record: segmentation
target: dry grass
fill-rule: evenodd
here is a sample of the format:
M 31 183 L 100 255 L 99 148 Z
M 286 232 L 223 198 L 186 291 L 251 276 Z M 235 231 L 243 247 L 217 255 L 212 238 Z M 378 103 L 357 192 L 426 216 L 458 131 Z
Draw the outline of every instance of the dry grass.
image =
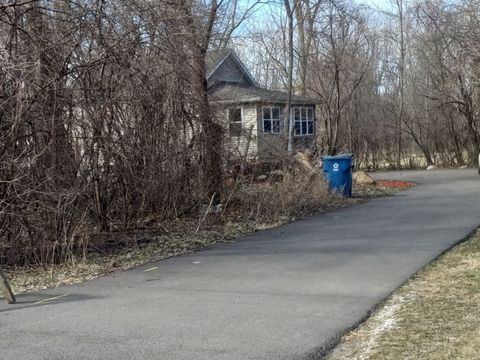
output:
M 282 181 L 278 182 L 274 181 L 268 181 L 242 186 L 237 189 L 227 205 L 230 215 L 236 214 L 240 217 L 257 221 L 270 223 L 275 222 L 279 219 L 289 218 L 308 214 L 314 212 L 319 212 L 331 210 L 356 203 L 359 199 L 347 199 L 334 192 L 330 191 L 323 178 L 319 176 L 308 176 L 301 173 L 297 174 L 286 173 Z
M 436 360 L 459 359 L 480 359 L 480 230 L 468 241 L 458 246 L 424 269 L 393 294 L 378 311 L 374 314 L 360 327 L 344 337 L 342 342 L 327 358 L 328 360 L 349 359 L 432 359 Z
M 89 253 L 85 257 L 61 264 L 53 264 L 49 267 L 19 267 L 7 269 L 7 273 L 10 279 L 15 294 L 41 289 L 73 284 L 94 278 L 103 275 L 129 269 L 153 261 L 193 252 L 217 243 L 231 241 L 240 235 L 255 231 L 251 224 L 234 224 L 228 223 L 221 226 L 211 227 L 207 230 L 195 231 L 195 223 L 190 223 L 189 227 L 183 230 L 153 237 L 147 241 L 131 247 L 122 248 L 118 251 L 109 253 Z

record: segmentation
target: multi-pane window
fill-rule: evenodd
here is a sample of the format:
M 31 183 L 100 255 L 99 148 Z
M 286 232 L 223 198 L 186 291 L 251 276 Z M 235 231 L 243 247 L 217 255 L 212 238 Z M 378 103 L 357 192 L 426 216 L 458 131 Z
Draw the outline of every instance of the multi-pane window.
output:
M 239 107 L 235 107 L 237 108 L 232 108 L 228 109 L 229 132 L 230 137 L 231 136 L 241 136 L 242 134 L 242 109 Z
M 312 107 L 295 107 L 292 109 L 294 120 L 294 132 L 295 136 L 313 135 L 314 131 L 314 115 Z
M 263 107 L 263 132 L 266 133 L 280 133 L 281 129 L 280 124 L 281 124 L 280 117 L 280 107 L 271 106 L 269 107 Z

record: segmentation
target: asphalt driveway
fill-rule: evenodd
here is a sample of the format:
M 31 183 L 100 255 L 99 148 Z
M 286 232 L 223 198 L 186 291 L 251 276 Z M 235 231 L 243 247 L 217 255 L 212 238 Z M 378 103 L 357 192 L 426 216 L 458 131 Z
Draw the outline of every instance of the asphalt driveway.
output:
M 472 232 L 480 223 L 480 179 L 475 170 L 447 170 L 429 172 L 381 173 L 376 178 L 415 180 L 419 186 L 391 197 L 374 200 L 365 204 L 303 219 L 276 229 L 266 231 L 195 254 L 173 258 L 77 285 L 19 297 L 20 304 L 14 306 L 0 305 L 0 359 L 103 359 L 150 359 L 241 360 L 314 358 L 335 341 L 339 335 L 365 317 L 373 307 L 427 263 Z

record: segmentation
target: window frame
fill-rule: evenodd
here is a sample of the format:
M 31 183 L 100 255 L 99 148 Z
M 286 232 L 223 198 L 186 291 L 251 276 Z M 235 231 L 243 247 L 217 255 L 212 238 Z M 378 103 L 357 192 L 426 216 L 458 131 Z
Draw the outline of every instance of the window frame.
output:
M 232 137 L 239 137 L 243 135 L 243 127 L 244 117 L 243 110 L 243 106 L 233 106 L 227 108 L 228 131 L 229 136 Z M 230 118 L 230 111 L 233 110 L 237 110 L 235 109 L 240 109 L 240 120 L 238 121 L 231 121 Z M 231 132 L 230 124 L 240 124 L 240 134 L 236 135 L 232 135 Z
M 277 105 L 269 105 L 267 106 L 262 106 L 261 110 L 262 112 L 262 132 L 265 134 L 280 134 L 282 133 L 281 124 L 281 107 Z M 270 131 L 265 131 L 265 121 L 270 121 L 271 123 L 270 127 Z M 265 109 L 269 109 L 270 113 L 270 118 L 268 119 L 265 118 Z M 277 109 L 278 111 L 278 118 L 274 118 L 273 115 L 273 109 Z M 277 131 L 274 131 L 274 122 L 277 121 L 278 123 Z
M 291 110 L 291 118 L 293 121 L 293 129 L 294 137 L 298 137 L 313 136 L 315 135 L 315 108 L 312 106 L 293 106 Z M 309 122 L 313 123 L 312 124 L 312 133 L 309 132 Z M 300 134 L 296 132 L 297 122 L 299 125 Z M 295 112 L 298 111 L 298 121 L 295 117 Z M 305 117 L 303 119 L 302 115 L 303 111 L 305 113 Z M 305 132 L 302 130 L 304 129 L 303 124 L 305 124 Z M 309 112 L 311 112 L 311 117 L 310 119 Z

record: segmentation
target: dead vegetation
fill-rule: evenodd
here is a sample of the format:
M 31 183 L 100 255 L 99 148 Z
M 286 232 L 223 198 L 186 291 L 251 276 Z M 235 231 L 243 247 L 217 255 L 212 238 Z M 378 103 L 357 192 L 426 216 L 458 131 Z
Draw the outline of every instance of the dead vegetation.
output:
M 327 358 L 328 360 L 353 359 L 361 360 L 374 359 L 431 359 L 435 360 L 464 359 L 477 359 L 480 352 L 480 334 L 479 330 L 480 318 L 480 232 L 477 232 L 470 240 L 458 246 L 424 269 L 391 296 L 379 310 L 357 329 L 346 335 L 341 343 Z
M 296 216 L 308 213 L 308 212 L 332 209 L 351 203 L 353 201 L 342 197 L 338 194 L 329 190 L 327 184 L 320 174 L 307 172 L 302 169 L 294 173 L 283 171 L 279 182 L 275 180 L 279 177 L 278 172 L 274 172 L 267 177 L 264 181 L 247 184 L 242 184 L 231 196 L 226 204 L 228 217 L 236 214 L 245 214 L 237 216 L 253 219 L 258 222 L 266 221 L 268 222 L 279 218 Z

